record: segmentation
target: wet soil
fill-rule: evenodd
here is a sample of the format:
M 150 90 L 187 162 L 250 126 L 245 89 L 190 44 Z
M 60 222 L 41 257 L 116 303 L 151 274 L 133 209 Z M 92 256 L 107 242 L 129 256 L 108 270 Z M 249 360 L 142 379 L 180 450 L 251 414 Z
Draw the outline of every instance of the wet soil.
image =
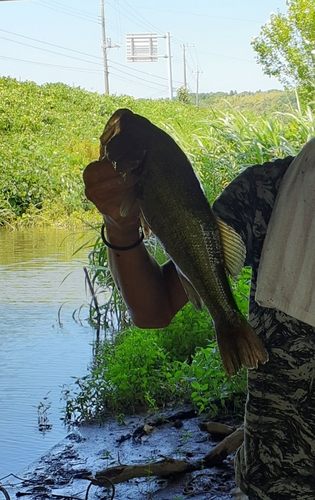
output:
M 128 465 L 153 463 L 166 457 L 177 459 L 185 459 L 190 463 L 197 463 L 219 442 L 199 427 L 204 419 L 190 410 L 183 410 L 153 417 L 126 417 L 124 424 L 109 419 L 104 425 L 87 425 L 81 426 L 70 432 L 66 438 L 55 446 L 47 453 L 18 474 L 19 479 L 9 476 L 2 484 L 12 499 L 16 496 L 25 496 L 29 499 L 56 498 L 98 499 L 109 500 L 183 500 L 187 498 L 193 498 L 197 500 L 231 500 L 235 489 L 234 476 L 233 457 L 229 457 L 219 466 L 197 470 L 193 472 L 176 474 L 169 478 L 146 477 L 133 479 L 107 488 L 91 485 L 86 496 L 90 482 L 87 478 L 104 469 L 122 464 Z M 225 419 L 224 423 L 237 426 L 242 422 Z

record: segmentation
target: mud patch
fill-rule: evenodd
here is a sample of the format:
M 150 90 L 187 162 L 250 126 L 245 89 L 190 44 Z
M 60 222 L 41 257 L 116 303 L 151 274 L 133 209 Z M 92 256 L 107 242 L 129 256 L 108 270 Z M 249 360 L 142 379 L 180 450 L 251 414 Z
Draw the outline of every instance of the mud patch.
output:
M 128 417 L 123 425 L 109 419 L 103 426 L 95 425 L 80 426 L 47 453 L 18 474 L 19 479 L 8 477 L 3 484 L 11 498 L 25 496 L 30 499 L 57 498 L 55 499 L 70 498 L 84 499 L 90 482 L 88 478 L 109 467 L 120 465 L 146 464 L 158 461 L 166 457 L 177 459 L 184 459 L 192 463 L 199 462 L 218 443 L 199 427 L 203 419 L 188 411 L 180 413 L 165 414 L 154 419 L 146 417 Z M 124 483 L 116 484 L 115 487 L 102 488 L 92 485 L 88 492 L 88 499 L 143 500 L 183 500 L 189 498 L 200 500 L 232 500 L 235 486 L 234 477 L 233 457 L 229 457 L 219 466 L 197 470 L 187 473 L 179 473 L 167 478 L 159 478 L 150 476 L 132 479 Z M 229 424 L 240 424 L 229 420 Z

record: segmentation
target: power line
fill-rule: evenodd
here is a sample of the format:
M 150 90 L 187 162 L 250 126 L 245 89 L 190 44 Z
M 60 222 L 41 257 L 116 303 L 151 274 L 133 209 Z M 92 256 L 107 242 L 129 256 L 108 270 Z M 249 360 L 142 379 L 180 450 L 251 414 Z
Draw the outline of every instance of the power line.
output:
M 121 24 L 120 4 L 120 3 L 118 2 L 120 1 L 115 1 L 115 6 L 116 24 L 117 36 L 117 40 L 119 39 L 118 34 L 120 35 L 120 43 L 122 46 L 123 40 L 122 42 L 123 38 L 122 33 L 123 35 Z
M 147 20 L 138 12 L 137 14 L 140 18 L 144 20 L 145 24 L 144 25 L 147 30 L 147 26 L 151 31 L 152 29 L 155 31 L 159 34 L 164 34 L 163 31 L 162 31 Z M 123 0 L 125 4 L 127 4 L 132 11 L 135 12 L 135 10 L 134 6 L 132 6 L 125 0 Z M 135 14 L 131 14 L 135 17 L 137 16 Z
M 140 80 L 146 82 L 152 83 L 153 82 L 149 82 L 151 81 L 144 78 L 139 77 L 131 75 L 130 74 L 129 72 L 121 70 L 122 69 L 116 68 L 115 67 L 116 71 L 118 71 L 129 76 L 129 77 L 132 76 L 138 80 Z M 161 83 L 155 83 L 155 85 L 162 87 L 163 87 L 166 86 Z M 158 77 L 164 80 L 168 80 L 166 78 L 160 77 Z M 157 76 L 153 75 L 151 75 L 155 78 L 157 78 Z
M 98 69 L 76 68 L 76 67 L 60 65 L 38 61 L 34 61 L 4 56 L 0 56 L 0 59 L 9 60 L 42 66 L 59 68 L 61 69 L 81 72 L 86 73 L 102 74 L 102 69 Z M 160 92 L 167 87 L 161 84 L 156 84 L 153 82 L 135 76 L 136 80 L 132 80 L 131 78 L 126 78 L 117 74 L 113 71 L 111 74 L 116 78 L 121 80 L 135 84 L 149 89 L 149 88 L 159 92 Z M 116 71 L 126 74 L 130 77 L 131 75 L 117 68 Z M 156 86 L 152 86 L 152 84 L 161 87 L 159 90 Z M 138 80 L 145 82 L 146 83 L 142 83 L 138 81 Z
M 34 61 L 23 59 L 16 58 L 5 56 L 0 55 L 0 59 L 10 60 L 15 61 L 21 62 L 38 65 L 41 66 L 48 66 L 53 67 L 70 70 L 72 71 L 76 71 L 88 73 L 101 73 L 102 70 L 100 69 L 76 68 L 76 67 L 60 65 L 50 63 L 46 63 L 41 61 Z
M 162 31 L 153 25 L 139 14 L 134 12 L 136 11 L 133 9 L 135 8 L 131 7 L 126 1 L 124 2 L 128 7 L 125 6 L 121 4 L 121 9 L 125 11 L 126 12 L 121 12 L 121 16 L 122 15 L 127 19 L 133 23 L 141 28 L 143 28 L 150 31 L 155 31 L 159 34 L 165 34 Z M 130 10 L 128 9 L 129 6 Z M 144 22 L 142 20 L 143 18 Z
M 95 59 L 101 63 L 102 61 L 102 57 L 93 55 L 66 47 L 54 44 L 22 35 L 6 30 L 0 28 L 0 31 L 8 34 L 29 40 L 39 43 L 69 51 L 75 53 L 90 57 Z M 3 37 L 0 36 L 0 38 L 13 42 L 40 50 L 45 51 L 52 52 L 56 54 L 85 62 L 96 64 L 92 61 L 86 61 L 85 59 L 77 58 L 73 58 L 72 56 L 53 51 L 49 51 L 49 50 L 20 42 Z M 148 75 L 148 72 L 143 71 L 132 67 L 128 67 L 129 70 L 135 72 L 140 73 L 144 75 Z M 122 68 L 127 68 L 127 66 L 117 62 L 109 59 L 109 62 L 114 65 L 124 67 Z M 152 75 L 153 78 L 159 79 L 167 81 L 167 78 L 163 77 L 159 75 Z
M 196 66 L 198 66 L 202 71 L 202 68 L 199 60 L 198 53 L 195 47 L 195 54 L 196 62 Z
M 38 50 L 75 60 L 97 66 L 95 69 L 76 68 L 72 66 L 68 66 L 48 63 L 41 63 L 34 61 L 24 61 L 30 64 L 36 64 L 46 66 L 58 67 L 62 69 L 85 72 L 93 72 L 98 74 L 101 70 L 97 68 L 101 62 L 102 58 L 91 54 L 59 45 L 47 42 L 30 37 L 11 32 L 0 28 L 1 32 L 22 38 L 26 40 L 54 48 L 59 49 L 68 53 L 63 53 L 59 51 L 37 46 L 33 44 L 11 39 L 4 36 L 0 36 L 1 39 Z M 88 12 L 75 8 L 71 8 L 57 1 L 51 0 L 42 0 L 38 1 L 30 0 L 38 5 L 78 18 L 100 24 L 98 17 Z M 160 75 L 150 75 L 151 80 L 133 74 L 131 77 L 130 73 L 136 72 L 147 76 L 148 72 L 129 67 L 127 72 L 120 68 L 126 68 L 125 65 L 110 61 L 115 66 L 117 71 L 134 79 L 133 84 L 136 79 L 138 83 L 143 82 L 155 85 L 164 89 L 164 85 L 157 83 L 153 83 L 152 80 L 168 81 Z M 129 3 L 125 1 L 125 5 L 121 6 L 124 11 L 122 15 L 128 19 L 142 27 L 144 27 L 160 32 L 158 28 L 149 22 L 140 14 L 135 12 Z M 4 57 L 2 59 L 17 61 L 20 59 Z M 84 57 L 77 57 L 72 54 L 76 54 Z M 87 60 L 86 57 L 93 60 Z M 175 82 L 180 84 L 182 82 Z
M 41 1 L 33 0 L 29 0 L 36 5 L 50 9 L 56 12 L 60 12 L 60 13 L 68 15 L 72 17 L 95 23 L 101 25 L 101 19 L 100 17 L 72 7 L 67 7 L 66 5 L 50 0 L 39 0 Z M 110 22 L 109 23 L 107 19 L 106 24 L 116 29 L 116 24 Z
M 55 64 L 47 63 L 36 61 L 32 61 L 21 59 L 14 58 L 3 56 L 0 57 L 3 59 L 19 61 L 24 61 L 29 63 L 36 64 L 41 66 L 45 66 L 58 67 L 62 69 L 68 69 L 76 71 L 87 72 L 87 73 L 92 72 L 97 73 L 102 72 L 102 69 L 91 69 L 77 68 L 70 66 L 59 65 Z M 138 81 L 142 81 L 148 83 L 152 85 L 153 81 L 143 78 L 139 77 L 135 75 L 130 75 L 130 73 L 126 71 L 121 70 L 120 68 L 116 68 L 116 71 L 127 75 L 134 78 L 133 83 L 138 83 Z M 158 78 L 164 80 L 168 79 L 161 77 L 157 75 L 150 75 L 154 78 Z M 156 86 L 164 88 L 164 84 L 154 83 Z M 114 61 L 109 61 L 112 63 L 122 67 L 119 63 L 115 63 Z M 134 70 L 142 73 L 147 75 L 147 73 L 138 70 Z M 1 35 L 0 38 L 4 38 Z
M 150 73 L 139 70 L 135 68 L 130 67 L 131 72 L 132 71 L 146 75 L 149 75 L 157 79 L 168 81 L 168 79 L 159 75 L 151 75 Z M 109 62 L 114 65 L 122 66 L 124 68 L 129 69 L 129 65 L 128 67 L 117 62 L 109 59 Z M 175 80 L 176 83 L 180 83 L 179 81 Z
M 69 10 L 72 13 L 77 12 L 77 13 L 86 17 L 87 16 L 95 19 L 99 17 L 95 15 L 81 9 L 76 8 L 78 7 L 73 7 L 73 5 L 70 6 L 72 7 L 67 7 L 65 4 L 65 3 L 58 2 L 57 0 L 41 0 L 42 2 L 59 6 L 62 8 Z
M 169 9 L 160 9 L 152 7 L 141 6 L 138 7 L 140 8 L 149 10 L 153 10 L 165 13 L 171 13 L 185 15 L 199 17 L 203 18 L 205 17 L 217 19 L 230 20 L 240 22 L 244 22 L 257 23 L 261 24 L 261 21 L 257 21 L 252 19 L 247 19 L 237 18 L 222 16 L 217 16 L 209 14 L 205 14 L 204 12 L 195 12 L 197 11 L 192 12 L 171 10 Z
M 46 52 L 55 54 L 60 56 L 69 58 L 81 61 L 86 62 L 90 64 L 99 64 L 93 61 L 89 61 L 84 59 L 69 55 L 47 49 L 46 49 L 29 44 L 17 41 L 18 40 L 12 40 L 6 37 L 0 36 L 0 38 L 17 44 L 29 47 L 34 48 L 37 50 L 40 50 Z
M 139 85 L 148 89 L 150 88 L 154 90 L 159 93 L 163 90 L 161 89 L 157 89 L 157 87 L 153 87 L 147 84 L 135 82 L 136 81 L 129 79 L 131 78 L 125 78 L 118 75 L 113 72 L 111 74 L 117 78 L 124 81 Z M 160 87 L 162 87 L 165 89 L 164 92 L 166 95 L 168 91 L 167 88 L 168 87 L 162 86 Z
M 11 35 L 16 36 L 30 40 L 39 43 L 58 48 L 79 54 L 87 56 L 93 58 L 101 60 L 100 56 L 97 56 L 66 47 L 54 44 L 40 40 L 36 39 L 23 35 L 9 31 L 0 28 L 0 31 Z M 14 40 L 9 40 L 12 41 Z
M 199 53 L 202 53 L 207 55 L 212 56 L 223 58 L 227 58 L 229 59 L 242 61 L 254 63 L 256 64 L 257 63 L 253 60 L 250 60 L 236 57 L 230 56 L 225 55 L 221 54 L 210 53 L 205 51 L 199 51 Z
M 72 66 L 64 66 L 59 64 L 55 64 L 47 63 L 40 61 L 30 61 L 26 59 L 21 59 L 13 57 L 0 56 L 0 59 L 3 59 L 11 61 L 15 61 L 24 63 L 29 64 L 35 64 L 35 65 L 48 67 L 57 68 L 65 70 L 75 71 L 85 73 L 102 74 L 102 69 L 97 70 L 97 69 L 76 68 Z M 144 87 L 147 89 L 151 89 L 155 91 L 159 94 L 163 91 L 166 95 L 166 85 L 155 84 L 154 82 L 150 82 L 149 80 L 145 80 L 137 77 L 137 81 L 131 79 L 129 74 L 117 69 L 118 72 L 126 74 L 129 76 L 129 79 L 114 72 L 110 73 L 116 78 L 125 82 L 129 82 L 138 86 Z M 158 85 L 160 88 L 155 87 L 151 85 Z
M 76 14 L 74 9 L 67 10 L 65 9 L 69 9 L 65 6 L 58 7 L 60 6 L 58 5 L 54 6 L 54 3 L 50 4 L 48 0 L 43 0 L 39 1 L 35 0 L 30 0 L 30 1 L 38 6 L 47 8 L 70 16 L 73 17 L 94 23 L 99 24 L 99 19 L 95 16 L 88 14 L 83 15 L 78 13 Z

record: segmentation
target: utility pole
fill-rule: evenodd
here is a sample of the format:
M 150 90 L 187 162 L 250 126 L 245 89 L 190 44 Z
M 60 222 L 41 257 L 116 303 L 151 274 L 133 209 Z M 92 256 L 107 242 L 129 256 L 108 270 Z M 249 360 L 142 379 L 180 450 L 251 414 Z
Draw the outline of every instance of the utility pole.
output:
M 107 51 L 107 41 L 106 37 L 105 20 L 105 7 L 104 9 L 105 0 L 101 0 L 101 14 L 102 36 L 102 42 L 103 58 L 104 76 L 105 90 L 105 94 L 109 95 L 109 74 L 108 70 Z
M 168 63 L 169 83 L 169 99 L 172 100 L 173 100 L 173 89 L 172 74 L 171 49 L 170 36 L 171 38 L 170 32 L 167 32 L 166 36 L 167 42 L 167 51 Z
M 199 69 L 197 65 L 196 78 L 196 105 L 198 108 L 199 104 L 199 75 L 203 72 L 199 71 Z
M 184 80 L 184 88 L 187 89 L 187 80 L 186 63 L 186 47 L 194 47 L 193 43 L 192 45 L 187 44 L 183 44 L 182 46 L 183 52 L 183 62 Z

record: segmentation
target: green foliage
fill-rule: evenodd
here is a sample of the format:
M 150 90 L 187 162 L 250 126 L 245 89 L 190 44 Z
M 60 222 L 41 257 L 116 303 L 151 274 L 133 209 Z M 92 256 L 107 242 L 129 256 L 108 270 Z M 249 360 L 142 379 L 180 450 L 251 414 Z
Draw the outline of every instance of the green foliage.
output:
M 172 368 L 171 364 L 166 352 L 158 345 L 156 332 L 152 330 L 144 331 L 137 329 L 132 329 L 122 332 L 117 336 L 115 344 L 105 342 L 100 348 L 93 367 L 91 374 L 81 379 L 76 379 L 75 385 L 79 388 L 73 393 L 64 388 L 64 393 L 66 401 L 66 417 L 69 420 L 101 419 L 108 410 L 116 415 L 150 408 L 155 409 L 162 406 L 171 399 L 173 388 L 168 382 L 168 375 Z
M 82 172 L 86 165 L 99 157 L 99 138 L 107 120 L 116 109 L 126 107 L 146 116 L 157 124 L 179 122 L 185 119 L 186 106 L 178 102 L 136 100 L 128 96 L 115 97 L 88 92 L 79 88 L 72 88 L 62 84 L 47 84 L 39 86 L 32 82 L 20 82 L 3 76 L 0 80 L 0 209 L 0 224 L 22 221 L 22 215 L 27 214 L 27 220 L 40 221 L 44 215 L 45 223 L 68 220 L 75 211 L 86 217 L 91 205 L 85 200 L 82 178 Z M 200 115 L 193 109 L 191 115 L 194 124 Z
M 168 404 L 183 401 L 190 401 L 200 412 L 209 411 L 213 416 L 227 407 L 242 411 L 246 386 L 245 371 L 231 379 L 225 374 L 214 336 L 214 331 L 211 319 L 206 311 L 199 313 L 188 303 L 176 316 L 171 325 L 163 329 L 142 330 L 136 327 L 129 327 L 118 334 L 113 342 L 106 341 L 97 348 L 97 354 L 89 374 L 81 379 L 75 379 L 75 389 L 65 387 L 63 391 L 66 402 L 65 409 L 65 417 L 67 421 L 97 420 L 101 421 L 108 411 L 117 415 L 142 410 L 155 410 Z M 247 314 L 247 299 L 249 291 L 250 270 L 244 269 L 238 281 L 234 283 L 236 299 L 243 314 Z
M 199 108 L 176 101 L 134 99 L 128 96 L 109 96 L 88 92 L 79 88 L 72 88 L 62 84 L 47 84 L 39 86 L 32 82 L 20 82 L 3 76 L 0 80 L 0 224 L 30 224 L 34 222 L 45 224 L 65 222 L 74 219 L 92 220 L 94 209 L 85 198 L 82 181 L 82 171 L 88 163 L 99 157 L 99 137 L 107 120 L 117 108 L 126 107 L 145 116 L 173 136 L 187 153 L 204 183 L 211 199 L 217 195 L 228 181 L 236 175 L 243 161 L 242 150 L 245 145 L 248 150 L 254 150 L 251 140 L 258 142 L 254 135 L 259 133 L 260 121 L 275 123 L 275 115 L 261 116 L 262 110 L 288 110 L 293 116 L 277 117 L 282 136 L 277 143 L 293 139 L 295 145 L 301 139 L 291 96 L 283 92 L 236 95 L 206 95 L 216 99 L 207 101 L 201 94 L 200 101 L 206 105 Z M 234 154 L 232 140 L 227 144 L 230 125 L 239 126 L 239 155 Z M 265 146 L 267 158 L 272 138 L 270 133 L 269 143 Z M 287 148 L 274 149 L 275 154 L 283 154 Z M 298 132 L 296 138 L 289 133 L 292 128 Z M 306 127 L 309 117 L 303 117 Z M 242 144 L 243 132 L 247 141 Z M 253 112 L 261 113 L 258 117 Z
M 235 92 L 231 93 L 215 92 L 217 93 L 203 93 L 199 94 L 199 106 L 211 107 L 222 110 L 229 110 L 233 109 L 242 112 L 250 112 L 257 115 L 260 114 L 267 116 L 271 116 L 270 115 L 289 106 L 297 110 L 295 95 L 293 91 L 288 91 L 270 90 L 268 91 L 262 91 L 252 92 L 246 91 L 239 93 Z M 195 102 L 195 94 L 191 94 L 192 101 Z
M 191 103 L 191 99 L 188 91 L 187 88 L 183 87 L 180 87 L 177 91 L 177 97 L 178 101 L 183 103 L 185 104 L 189 104 Z
M 83 122 L 79 121 L 72 110 L 73 103 L 79 101 L 81 92 L 61 84 L 38 86 L 31 82 L 19 83 L 11 78 L 0 78 L 0 132 L 1 136 L 0 151 L 1 170 L 0 179 L 0 214 L 5 215 L 4 208 L 11 221 L 31 212 L 35 217 L 46 208 L 47 220 L 53 213 L 57 203 L 67 215 L 85 204 L 81 177 L 82 167 L 97 154 L 90 129 L 84 130 Z M 82 92 L 82 97 L 90 101 L 92 94 Z M 2 223 L 8 221 L 5 217 L 0 219 Z
M 252 40 L 252 45 L 258 56 L 258 61 L 262 66 L 265 73 L 270 76 L 274 76 L 286 86 L 297 87 L 300 91 L 300 97 L 307 102 L 314 99 L 315 95 L 315 7 L 313 0 L 287 0 L 287 14 L 271 13 L 269 21 L 261 28 L 260 35 Z
M 214 329 L 211 317 L 205 308 L 202 312 L 196 312 L 189 302 L 184 308 L 177 313 L 176 317 L 168 328 L 156 330 L 156 333 L 159 344 L 168 354 L 171 360 L 184 361 L 191 362 L 192 354 L 200 347 L 206 347 L 215 337 Z
M 200 413 L 207 412 L 213 417 L 225 409 L 232 409 L 232 411 L 243 411 L 246 389 L 246 372 L 242 371 L 235 378 L 229 378 L 224 371 L 216 342 L 212 342 L 205 348 L 198 349 L 193 357 L 190 365 L 186 364 L 181 366 L 182 372 L 182 377 L 188 381 L 190 386 L 190 397 L 193 403 Z

